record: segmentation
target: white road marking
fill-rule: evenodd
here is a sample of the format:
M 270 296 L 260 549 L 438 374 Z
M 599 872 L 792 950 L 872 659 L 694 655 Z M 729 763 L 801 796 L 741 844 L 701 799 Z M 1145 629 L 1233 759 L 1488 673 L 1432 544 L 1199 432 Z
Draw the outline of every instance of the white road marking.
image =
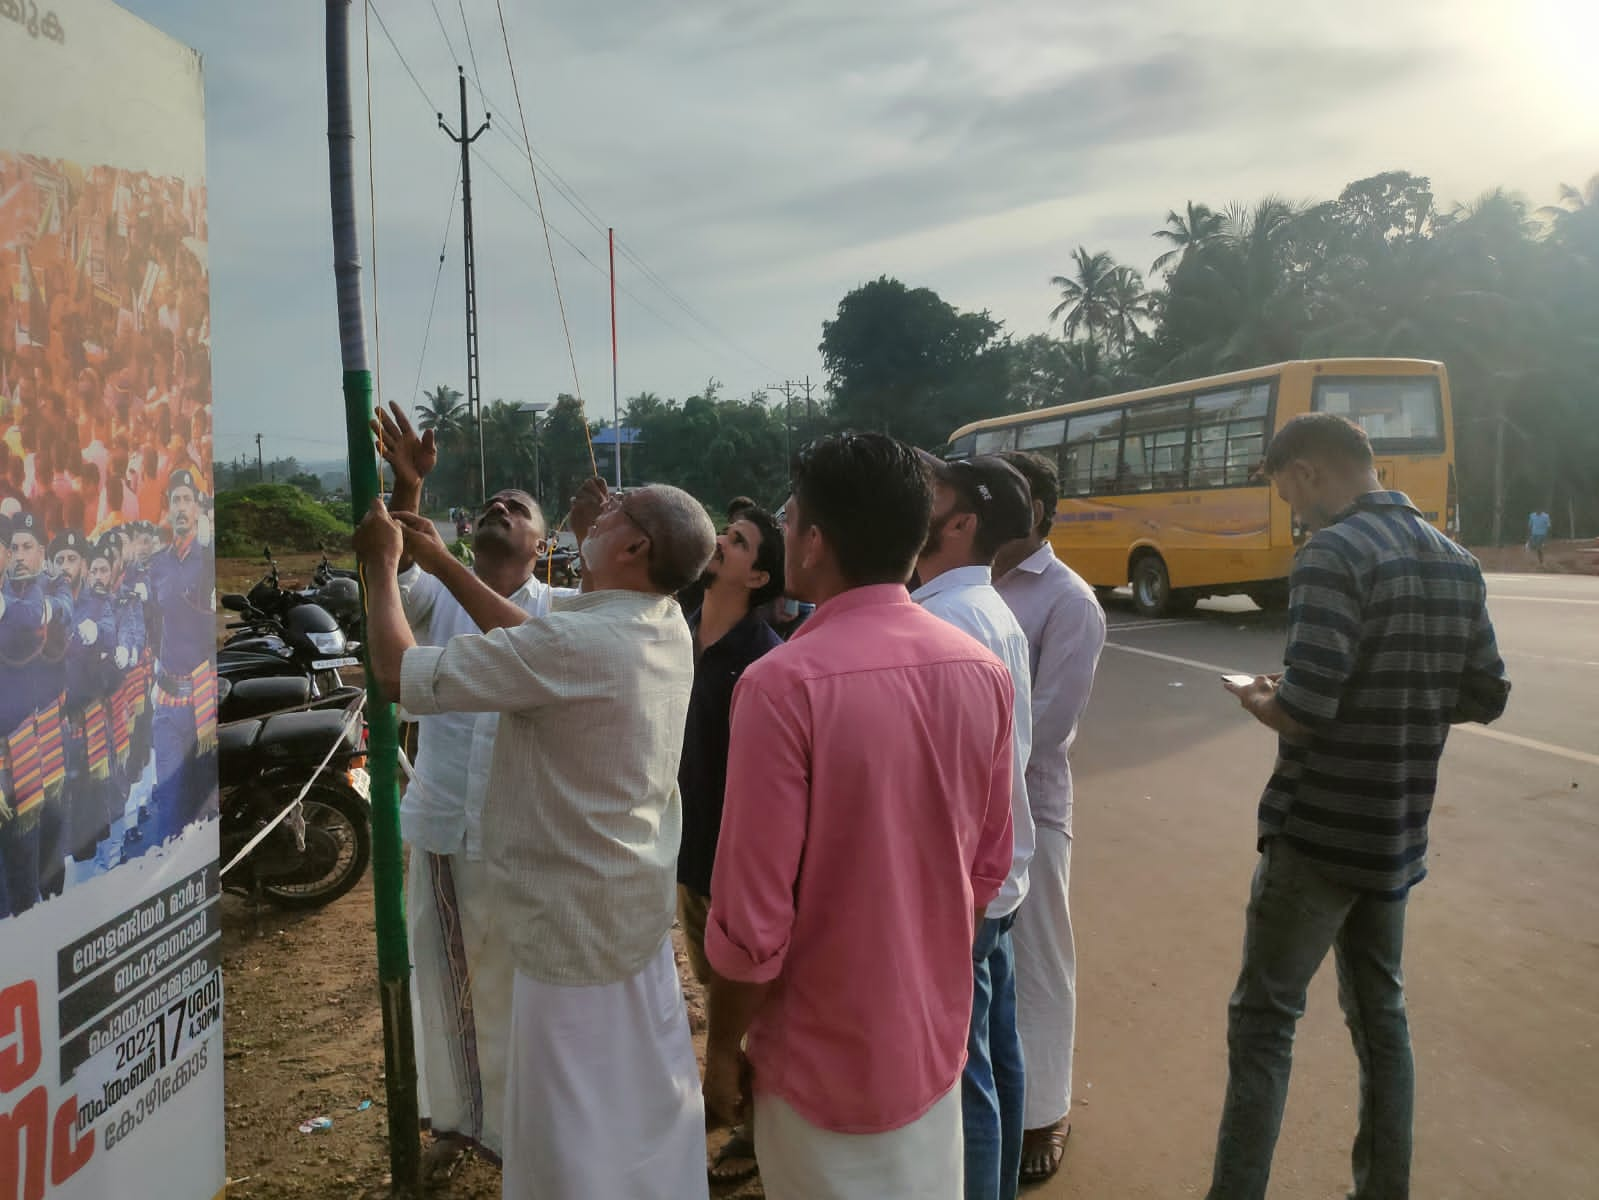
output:
M 1586 599 L 1563 597 L 1554 597 L 1511 595 L 1489 592 L 1488 599 L 1491 604 L 1506 601 L 1561 604 L 1570 604 L 1590 606 L 1599 606 L 1599 599 Z
M 1592 754 L 1471 723 L 1453 726 L 1457 731 L 1498 741 L 1525 749 L 1537 751 L 1599 768 L 1599 755 Z M 1106 646 L 1131 654 L 1211 673 L 1217 676 L 1238 672 L 1233 668 L 1175 655 L 1167 654 L 1107 641 Z
M 1133 621 L 1107 625 L 1107 632 L 1128 631 L 1136 631 L 1181 625 L 1189 625 L 1193 623 L 1185 619 L 1167 619 L 1163 620 Z

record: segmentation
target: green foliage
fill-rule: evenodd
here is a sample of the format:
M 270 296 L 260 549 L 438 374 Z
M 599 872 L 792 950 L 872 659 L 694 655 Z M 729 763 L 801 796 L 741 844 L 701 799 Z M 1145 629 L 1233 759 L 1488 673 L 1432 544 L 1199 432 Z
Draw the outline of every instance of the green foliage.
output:
M 217 555 L 228 557 L 251 557 L 259 555 L 264 544 L 276 550 L 312 552 L 325 544 L 331 549 L 347 549 L 352 533 L 346 502 L 343 520 L 297 487 L 286 484 L 257 484 L 242 489 L 219 492 L 216 498 Z
M 820 351 L 829 373 L 830 417 L 835 426 L 886 432 L 921 447 L 942 445 L 954 425 L 977 416 L 996 415 L 1006 410 L 1010 368 L 1008 344 L 1001 339 L 1001 325 L 986 313 L 961 312 L 928 288 L 911 289 L 898 280 L 882 277 L 851 292 L 840 301 L 835 318 L 824 322 Z

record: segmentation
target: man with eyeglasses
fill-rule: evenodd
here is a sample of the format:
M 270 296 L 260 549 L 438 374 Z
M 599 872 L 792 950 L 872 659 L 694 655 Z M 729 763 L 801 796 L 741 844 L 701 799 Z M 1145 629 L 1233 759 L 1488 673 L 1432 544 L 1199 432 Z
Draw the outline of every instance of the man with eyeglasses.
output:
M 574 500 L 574 528 L 582 540 L 584 595 L 556 599 L 546 615 L 532 618 L 451 556 L 432 523 L 410 512 L 394 517 L 377 501 L 355 534 L 366 577 L 371 668 L 382 690 L 417 715 L 454 711 L 500 712 L 482 821 L 489 883 L 514 966 L 504 1128 L 503 1195 L 514 1198 L 684 1200 L 706 1197 L 703 1099 L 671 939 L 682 816 L 677 773 L 693 675 L 693 640 L 672 595 L 701 572 L 713 551 L 714 529 L 699 502 L 677 488 L 655 485 L 610 498 L 600 480 L 590 480 Z M 396 569 L 405 554 L 438 578 L 485 633 L 459 635 L 443 647 L 419 646 L 408 625 Z
M 415 770 L 401 801 L 401 831 L 411 850 L 407 881 L 407 915 L 414 967 L 412 982 L 420 1110 L 436 1138 L 423 1160 L 426 1175 L 438 1178 L 472 1145 L 499 1156 L 503 1148 L 503 1114 L 514 968 L 484 855 L 481 824 L 499 713 L 452 711 L 419 717 Z M 547 534 L 543 514 L 527 492 L 508 488 L 492 496 L 477 517 L 473 571 L 484 584 L 528 616 L 547 616 L 555 596 L 577 594 L 541 584 L 534 571 Z M 398 580 L 406 619 L 418 645 L 443 646 L 458 634 L 482 632 L 477 622 L 438 578 L 403 558 Z M 433 431 L 418 434 L 397 403 L 374 420 L 381 452 L 395 474 L 390 512 L 417 514 L 423 482 L 438 461 Z

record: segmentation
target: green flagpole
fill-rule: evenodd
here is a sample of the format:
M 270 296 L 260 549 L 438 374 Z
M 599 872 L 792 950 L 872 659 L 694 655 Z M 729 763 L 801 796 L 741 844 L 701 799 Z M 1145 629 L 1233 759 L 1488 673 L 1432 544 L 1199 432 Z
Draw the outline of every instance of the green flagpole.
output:
M 420 1130 L 409 977 L 410 963 L 404 905 L 404 873 L 398 809 L 397 723 L 394 705 L 380 694 L 368 660 L 367 681 L 368 762 L 371 775 L 373 843 L 373 873 L 380 996 L 384 1035 L 385 1077 L 393 1197 L 413 1197 L 419 1194 Z M 326 0 L 326 56 L 331 213 L 343 373 L 343 391 L 354 519 L 359 521 L 381 490 L 377 460 L 369 423 L 373 416 L 373 378 L 367 363 L 361 284 L 362 267 L 356 217 L 353 120 L 349 70 L 349 12 L 352 0 Z

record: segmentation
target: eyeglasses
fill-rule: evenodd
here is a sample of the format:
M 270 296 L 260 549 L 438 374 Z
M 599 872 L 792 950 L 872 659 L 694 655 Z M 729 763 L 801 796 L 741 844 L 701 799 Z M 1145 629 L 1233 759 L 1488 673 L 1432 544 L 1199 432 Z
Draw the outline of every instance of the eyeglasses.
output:
M 601 515 L 613 512 L 619 512 L 641 532 L 650 543 L 649 557 L 652 557 L 656 540 L 649 525 L 628 508 L 627 501 L 632 497 L 628 494 L 613 492 L 607 498 L 601 509 Z

